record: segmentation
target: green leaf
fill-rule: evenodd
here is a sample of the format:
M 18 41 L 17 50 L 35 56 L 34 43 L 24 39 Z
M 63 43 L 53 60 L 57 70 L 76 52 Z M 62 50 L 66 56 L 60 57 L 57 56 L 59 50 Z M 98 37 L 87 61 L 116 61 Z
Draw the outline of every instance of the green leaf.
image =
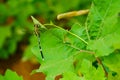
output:
M 80 71 L 81 71 L 80 68 L 81 64 L 82 64 L 84 59 L 86 59 L 92 62 L 94 62 L 96 60 L 93 54 L 82 52 L 80 52 L 79 50 L 78 55 L 75 56 L 76 62 L 75 66 L 75 70 L 77 74 L 82 75 Z
M 0 75 L 0 80 L 23 80 L 22 77 L 19 76 L 15 73 L 17 72 L 14 72 L 8 69 L 5 73 L 5 75 L 4 76 Z
M 0 48 L 0 52 L 3 54 L 0 54 L 0 58 L 3 59 L 7 59 L 9 55 L 9 53 L 5 50 L 2 48 L 1 50 Z
M 39 70 L 36 71 L 38 72 L 42 72 L 46 74 L 47 75 L 46 80 L 55 80 L 53 79 L 57 76 L 55 75 L 59 75 L 65 72 L 69 71 L 73 71 L 74 67 L 73 69 L 73 58 L 72 57 L 68 57 L 70 58 L 63 59 L 56 61 L 58 60 L 52 61 L 48 61 L 42 64 L 41 65 Z
M 75 23 L 72 27 L 70 31 L 71 32 L 76 35 L 83 39 L 83 40 L 87 40 L 87 38 L 85 28 L 78 23 Z M 86 45 L 84 42 L 70 34 L 67 35 L 68 41 L 66 42 L 68 42 L 72 45 L 73 45 L 78 48 L 80 49 L 84 49 Z
M 119 74 L 117 74 L 114 76 L 113 77 L 113 72 L 109 72 L 108 75 L 108 80 L 120 80 L 120 78 Z
M 93 0 L 93 3 L 91 7 L 90 12 L 88 16 L 87 23 L 86 21 L 88 28 L 88 29 L 91 39 L 93 39 L 97 38 L 101 36 L 104 36 L 115 31 L 115 30 L 119 28 L 120 25 L 118 24 L 119 20 L 118 22 L 118 16 L 120 5 L 119 7 L 120 0 L 115 1 L 113 0 L 108 1 L 104 0 L 98 1 L 100 0 Z
M 41 45 L 43 53 L 45 59 L 46 60 L 42 61 L 41 56 L 39 52 L 39 48 L 38 47 L 34 47 L 32 51 L 34 52 L 41 64 L 41 67 L 35 72 L 44 72 L 42 73 L 46 74 L 46 80 L 54 80 L 55 76 L 59 75 L 63 73 L 63 80 L 68 80 L 73 78 L 76 80 L 80 79 L 87 80 L 106 80 L 106 79 L 103 67 L 102 67 L 99 63 L 97 68 L 92 65 L 92 63 L 95 59 L 95 57 L 100 57 L 107 56 L 107 57 L 114 52 L 116 53 L 115 50 L 120 49 L 120 36 L 119 38 L 120 32 L 120 20 L 118 15 L 120 6 L 119 5 L 119 0 L 116 1 L 112 0 L 108 1 L 104 0 L 98 1 L 100 0 L 93 0 L 93 1 L 86 23 L 85 28 L 80 25 L 76 24 L 73 26 L 72 27 L 70 31 L 65 30 L 56 25 L 57 29 L 56 28 L 45 31 L 47 32 L 41 33 L 40 39 L 41 37 Z M 95 52 L 95 56 L 93 55 L 86 55 L 86 53 L 83 54 L 76 57 L 76 51 L 80 50 L 81 49 L 86 49 L 86 48 Z M 113 69 L 113 65 L 112 67 L 104 63 L 105 66 L 109 67 L 110 70 L 114 72 L 117 72 L 118 75 L 116 76 L 119 76 L 119 72 L 118 74 L 119 69 Z M 74 69 L 79 72 L 84 76 L 80 76 L 79 74 L 72 73 L 75 72 Z M 52 5 L 53 4 L 52 1 L 50 1 L 51 5 L 50 9 L 51 8 L 53 12 L 55 11 Z M 40 23 L 39 22 L 35 20 L 32 21 L 36 24 Z M 111 75 L 113 74 L 109 72 L 108 75 L 110 75 L 108 78 L 113 77 Z M 87 37 L 89 38 L 90 36 L 89 45 L 86 41 L 88 40 Z M 60 12 L 62 8 L 58 5 L 57 5 L 60 10 Z M 75 66 L 73 69 L 74 60 L 75 58 Z M 86 36 L 86 31 L 88 31 L 87 34 Z M 80 77 L 80 78 L 77 76 L 78 74 Z M 87 43 L 87 47 L 86 45 Z M 77 62 L 78 60 L 78 64 Z
M 41 57 L 40 54 L 39 55 L 36 55 L 36 53 L 40 53 L 35 51 L 40 51 L 38 50 L 38 42 L 37 41 L 38 40 L 37 37 L 35 35 L 30 37 L 29 39 L 30 40 L 30 45 L 25 50 L 22 58 L 24 60 L 32 59 L 34 55 L 36 55 L 36 57 L 40 57 L 38 59 L 39 62 L 41 60 Z M 31 50 L 33 51 L 31 52 Z M 33 55 L 33 54 L 35 54 Z M 37 46 L 36 45 L 37 45 Z M 37 49 L 37 50 L 36 50 Z M 39 59 L 40 58 L 40 59 Z
M 112 53 L 114 50 L 119 49 L 120 49 L 120 44 L 119 46 L 120 42 L 120 39 L 119 34 L 115 32 L 116 33 L 106 35 L 104 38 L 100 38 L 96 40 L 90 41 L 87 47 L 87 48 L 96 52 L 95 56 L 97 57 L 102 56 L 106 56 Z
M 111 45 L 111 46 L 114 50 L 119 49 L 120 49 L 120 33 L 119 35 L 116 31 L 115 33 L 107 35 L 105 38 L 106 39 L 106 43 L 109 45 Z
M 78 76 L 73 72 L 66 72 L 64 73 L 63 74 L 63 78 L 59 80 L 84 80 L 84 79 Z
M 110 80 L 110 77 L 114 79 L 112 80 L 119 80 L 120 79 L 119 75 L 120 77 L 120 63 L 119 65 L 120 59 L 120 53 L 119 55 L 120 51 L 117 52 L 119 53 L 113 53 L 108 56 L 104 57 L 103 56 L 103 61 L 104 65 L 108 67 L 109 69 L 109 71 L 108 80 Z M 116 72 L 117 73 L 116 76 L 111 75 L 111 72 L 110 71 Z
M 41 35 L 41 45 L 43 52 L 44 56 L 45 54 L 45 59 L 48 60 L 55 60 L 64 59 L 69 56 L 72 55 L 73 55 L 73 54 L 76 50 L 70 46 L 66 45 L 64 42 L 64 36 L 66 33 L 66 32 L 60 29 L 55 28 L 50 30 L 49 30 L 42 34 Z
M 82 61 L 82 63 L 80 68 L 80 72 L 83 74 L 84 80 L 106 80 L 105 76 L 104 71 L 101 65 L 100 64 L 96 70 L 96 68 L 92 66 L 92 64 L 89 60 L 85 59 Z
M 4 78 L 1 74 L 0 76 L 0 80 L 4 80 Z
M 62 74 L 64 72 L 73 70 L 73 54 L 75 54 L 76 50 L 73 48 L 69 46 L 64 43 L 64 36 L 66 33 L 66 32 L 60 29 L 56 28 L 49 30 L 41 34 L 41 45 L 43 53 L 45 60 L 43 61 L 41 61 L 41 65 L 39 70 L 36 71 L 38 72 L 42 72 L 46 74 L 47 75 L 46 79 L 49 80 L 54 80 L 55 76 L 58 75 Z M 40 58 L 38 59 L 41 60 L 39 50 L 37 48 L 32 50 L 34 51 L 32 52 L 36 52 L 36 56 Z
M 32 52 L 36 57 L 41 64 L 42 62 L 42 58 L 40 52 L 39 46 L 33 46 L 35 47 L 31 47 L 32 51 Z M 28 47 L 28 49 L 29 49 L 29 48 Z
M 111 47 L 108 46 L 110 45 L 107 45 L 105 41 L 102 39 L 97 40 L 95 42 L 95 40 L 90 42 L 87 48 L 91 50 L 94 50 L 96 52 L 95 55 L 97 57 L 102 56 L 106 56 L 113 52 L 115 50 Z
M 119 43 L 120 45 L 120 39 L 119 34 L 120 36 L 119 30 L 120 32 L 120 28 L 119 25 L 120 27 L 119 20 L 120 22 L 118 15 L 120 6 L 119 5 L 120 0 L 115 1 L 113 0 L 108 1 L 104 0 L 99 1 L 99 2 L 96 0 L 94 0 L 92 5 L 91 8 L 88 18 L 87 22 L 86 23 L 88 24 L 88 28 L 89 34 L 91 38 L 91 40 L 88 45 L 87 48 L 90 50 L 92 50 L 96 52 L 95 56 L 97 57 L 102 56 L 106 56 L 110 54 L 115 50 L 120 48 Z M 102 6 L 101 4 L 102 2 Z
M 15 51 L 17 47 L 17 41 L 14 39 L 10 39 L 8 45 L 12 45 L 8 48 L 8 53 L 10 54 L 14 54 Z
M 5 27 L 0 27 L 0 33 L 1 31 L 0 36 L 0 49 L 2 47 L 6 38 L 11 36 L 10 27 L 11 26 L 7 26 Z
M 120 0 L 115 1 L 113 0 L 107 1 L 103 0 L 109 5 L 107 6 L 105 3 L 104 7 L 106 5 L 106 10 L 104 10 L 105 12 L 103 15 L 102 23 L 100 24 L 102 24 L 101 27 L 102 27 L 103 24 L 102 35 L 104 36 L 105 35 L 113 32 L 117 30 L 115 29 L 119 29 L 120 30 L 119 26 L 120 26 L 120 24 L 117 23 L 120 21 L 120 19 L 118 22 L 118 14 L 120 10 L 119 11 L 120 7 L 120 4 L 119 6 Z M 100 6 L 100 3 L 99 4 Z M 103 10 L 103 9 L 102 8 L 102 10 Z

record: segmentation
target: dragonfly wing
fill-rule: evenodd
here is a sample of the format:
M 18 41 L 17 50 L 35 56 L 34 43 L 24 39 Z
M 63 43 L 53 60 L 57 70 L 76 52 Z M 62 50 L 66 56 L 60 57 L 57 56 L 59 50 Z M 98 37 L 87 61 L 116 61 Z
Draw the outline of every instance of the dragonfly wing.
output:
M 41 28 L 48 29 L 43 25 L 36 19 L 32 16 L 31 17 L 32 19 L 34 24 L 39 24 Z

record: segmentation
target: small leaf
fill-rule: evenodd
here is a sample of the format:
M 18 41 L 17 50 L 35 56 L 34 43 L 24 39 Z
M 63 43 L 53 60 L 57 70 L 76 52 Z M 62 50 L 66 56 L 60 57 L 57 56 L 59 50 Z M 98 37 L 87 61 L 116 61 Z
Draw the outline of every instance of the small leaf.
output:
M 0 27 L 0 33 L 1 31 L 0 36 L 0 49 L 2 47 L 6 38 L 11 36 L 10 28 L 12 27 L 9 26 L 5 26 L 7 27 Z
M 69 71 L 73 71 L 73 58 L 72 57 L 68 57 L 70 58 L 63 59 L 56 61 L 58 60 L 52 61 L 54 60 L 50 61 L 50 60 L 42 64 L 41 65 L 39 70 L 35 70 L 38 72 L 42 72 L 46 74 L 47 75 L 46 80 L 50 80 L 54 80 L 55 76 L 58 75 L 59 75 L 65 72 Z M 51 78 L 52 79 L 50 79 L 50 78 Z
M 87 48 L 91 50 L 95 51 L 95 56 L 97 57 L 102 56 L 106 56 L 113 52 L 115 50 L 110 47 L 109 48 L 109 44 L 108 46 L 105 41 L 102 39 L 98 39 L 100 40 L 91 41 L 88 46 Z
M 109 72 L 108 79 L 110 80 L 110 76 L 111 77 L 114 79 L 112 80 L 119 80 L 120 79 L 119 75 L 120 77 L 120 63 L 119 65 L 120 60 L 120 56 L 119 52 L 120 54 L 119 50 L 118 53 L 113 53 L 108 56 L 104 57 L 103 56 L 103 61 L 104 65 L 108 67 L 109 69 L 110 70 Z M 117 73 L 116 76 L 110 75 L 112 73 L 110 71 L 112 71 Z
M 87 47 L 87 48 L 96 52 L 95 56 L 97 57 L 102 56 L 106 56 L 112 53 L 114 50 L 119 49 L 120 49 L 120 44 L 119 46 L 120 42 L 120 38 L 118 33 L 116 32 L 114 32 L 114 33 L 106 35 L 104 38 L 102 38 L 95 40 L 90 41 Z
M 69 71 L 70 72 L 67 72 L 63 73 L 63 78 L 59 80 L 83 80 L 85 79 L 78 76 L 74 73 Z
M 80 69 L 81 73 L 83 74 L 84 80 L 106 80 L 105 76 L 104 71 L 101 65 L 100 64 L 96 70 L 96 68 L 92 66 L 92 64 L 89 60 L 85 59 L 82 61 L 82 63 Z
M 21 77 L 16 74 L 17 73 L 10 70 L 8 70 L 4 73 L 6 74 L 3 76 L 0 75 L 0 80 L 23 80 L 22 77 Z
M 113 0 L 108 1 L 104 0 L 102 0 L 98 2 L 98 0 L 93 0 L 93 5 L 92 3 L 91 9 L 89 13 L 88 18 L 86 24 L 87 22 L 88 29 L 91 39 L 95 39 L 101 37 L 99 36 L 104 36 L 115 31 L 119 28 L 120 25 L 118 24 L 119 20 L 118 22 L 118 16 L 120 5 L 119 7 L 120 0 L 115 1 Z

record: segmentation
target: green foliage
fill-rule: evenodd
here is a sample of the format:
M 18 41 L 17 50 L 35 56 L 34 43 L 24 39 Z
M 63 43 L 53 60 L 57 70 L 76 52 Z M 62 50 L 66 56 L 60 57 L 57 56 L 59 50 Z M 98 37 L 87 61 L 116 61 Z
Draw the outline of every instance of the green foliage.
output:
M 39 61 L 41 65 L 39 69 L 34 71 L 37 72 L 43 72 L 46 76 L 46 80 L 54 80 L 56 75 L 62 75 L 62 76 L 61 80 L 119 80 L 119 67 L 120 69 L 119 63 L 119 59 L 118 59 L 120 51 L 119 52 L 120 46 L 120 30 L 119 25 L 120 27 L 119 20 L 120 20 L 118 15 L 120 6 L 119 7 L 120 0 L 115 1 L 113 0 L 108 1 L 104 0 L 99 1 L 97 0 L 93 0 L 86 22 L 84 24 L 86 25 L 82 25 L 78 23 L 76 23 L 72 26 L 70 30 L 66 30 L 60 27 L 53 24 L 44 24 L 53 28 L 49 29 L 48 29 L 41 33 L 41 44 L 45 60 L 43 61 L 39 53 L 39 49 L 36 47 L 33 48 L 32 51 L 35 54 Z M 108 75 L 108 76 L 105 75 L 109 74 Z
M 77 76 L 74 72 L 66 72 L 63 74 L 63 78 L 59 80 L 84 80 L 84 78 L 81 78 Z
M 45 73 L 47 75 L 46 80 L 54 80 L 55 76 L 64 73 L 64 72 L 73 71 L 73 64 L 72 63 L 73 63 L 73 60 L 72 57 L 70 57 L 66 59 L 61 59 L 61 60 L 58 60 L 58 61 L 57 60 L 56 61 L 54 60 L 54 61 L 48 61 L 42 64 L 39 70 L 37 70 L 37 72 L 42 72 Z M 56 62 L 57 61 L 57 62 Z
M 24 52 L 22 59 L 23 60 L 27 60 L 35 58 L 34 57 L 32 51 L 31 53 L 31 49 L 34 45 L 35 46 L 39 47 L 37 46 L 38 44 L 37 39 L 35 35 L 33 37 L 32 35 L 29 39 L 29 42 L 30 44 L 26 49 Z M 37 55 L 41 56 L 38 54 L 37 54 Z M 34 48 L 36 49 L 38 48 Z M 35 50 L 37 51 L 39 50 Z M 34 52 L 34 54 L 35 54 L 35 53 Z
M 112 0 L 108 2 L 104 0 L 101 0 L 98 4 L 97 0 L 93 1 L 93 3 L 91 7 L 91 12 L 89 13 L 88 20 L 87 22 L 90 34 L 89 37 L 90 35 L 92 42 L 91 40 L 89 46 L 88 44 L 88 49 L 93 50 L 97 53 L 95 54 L 97 57 L 100 56 L 104 56 L 108 55 L 114 51 L 116 49 L 120 49 L 119 44 L 120 44 L 119 40 L 120 42 L 120 36 L 119 38 L 120 32 L 119 34 L 120 29 L 120 27 L 119 29 L 120 24 L 118 24 L 119 21 L 118 16 L 119 10 L 120 6 L 119 8 L 119 3 L 120 1 L 118 0 L 119 1 L 114 1 Z M 105 3 L 101 5 L 100 3 Z
M 41 35 L 41 44 L 43 52 L 45 59 L 45 61 L 43 61 L 41 59 L 40 53 L 39 55 L 38 52 L 39 54 L 39 50 L 38 48 L 33 50 L 33 52 L 37 54 L 37 58 L 38 56 L 40 60 L 38 60 L 43 62 L 41 62 L 41 65 L 39 70 L 36 71 L 39 72 L 44 72 L 47 76 L 47 78 L 45 79 L 49 80 L 53 80 L 55 76 L 60 74 L 66 71 L 70 71 L 73 70 L 73 59 L 70 55 L 69 53 L 73 53 L 77 50 L 75 50 L 71 47 L 66 45 L 65 43 L 64 45 L 62 38 L 63 40 L 63 34 L 65 34 L 64 31 L 60 30 L 55 28 L 55 29 L 50 30 L 42 34 Z M 59 34 L 57 35 L 54 34 Z M 46 46 L 47 45 L 49 46 Z
M 0 33 L 1 31 L 0 37 L 1 35 L 0 43 L 1 41 L 0 45 L 0 49 L 2 47 L 4 42 L 7 36 L 8 38 L 11 34 L 10 29 L 10 27 L 0 27 Z M 7 30 L 3 32 L 4 29 L 5 29 Z M 3 36 L 3 34 L 4 34 L 4 35 Z
M 73 37 L 73 35 L 67 35 L 68 37 L 67 39 L 68 39 L 69 42 L 72 45 L 76 46 L 77 48 L 79 48 L 79 49 L 84 49 L 86 45 L 85 44 L 87 44 L 87 42 L 85 40 L 87 40 L 87 35 L 86 35 L 86 31 L 84 27 L 78 23 L 76 23 L 71 27 L 70 32 L 74 33 L 75 35 L 78 35 L 81 38 L 84 39 L 84 41 L 83 40 L 80 41 L 81 40 L 75 37 Z M 67 40 L 66 40 L 67 41 Z M 84 41 L 85 41 L 85 42 Z
M 2 47 L 4 42 L 7 36 L 8 38 L 11 34 L 10 29 L 10 27 L 0 27 L 0 33 L 1 31 L 0 37 L 1 35 L 0 44 L 0 49 Z M 4 29 L 5 29 L 7 30 L 3 32 Z M 4 34 L 4 35 L 3 36 L 3 34 Z
M 87 0 L 82 1 L 80 0 L 60 0 L 62 1 L 54 0 L 18 0 L 20 1 L 13 0 L 9 0 L 4 3 L 6 4 L 0 3 L 0 11 L 1 9 L 0 18 L 0 33 L 1 31 L 0 38 L 0 58 L 7 58 L 16 51 L 19 42 L 21 42 L 25 38 L 28 42 L 29 40 L 29 45 L 25 50 L 24 58 L 30 58 L 33 56 L 30 50 L 33 46 L 32 50 L 33 54 L 37 57 L 38 61 L 41 65 L 40 68 L 32 72 L 43 72 L 46 76 L 46 80 L 54 80 L 57 75 L 62 75 L 62 78 L 59 80 L 120 80 L 120 64 L 119 66 L 120 58 L 119 60 L 120 54 L 120 18 L 120 10 L 119 12 L 120 7 L 119 2 L 120 4 L 120 0 L 91 0 L 93 1 Z M 41 26 L 40 29 L 41 31 L 40 36 L 42 51 L 45 59 L 43 61 L 42 59 L 39 50 L 37 39 L 34 35 L 30 37 L 30 34 L 25 33 L 21 33 L 23 29 L 27 29 L 29 31 L 33 29 L 33 24 L 29 21 L 29 17 L 32 15 L 39 18 L 44 22 L 48 22 L 50 20 L 54 20 L 55 22 L 56 15 L 60 13 L 65 12 L 72 10 L 76 10 L 89 8 L 89 4 L 91 4 L 91 7 L 88 16 L 77 17 L 72 20 L 68 21 L 68 23 L 65 23 L 71 26 L 70 24 L 74 23 L 70 29 L 68 30 L 65 29 L 55 25 L 52 23 L 43 25 L 33 17 L 32 17 L 34 24 L 38 24 Z M 8 79 L 13 80 L 15 79 L 18 80 L 23 78 L 19 77 L 14 73 L 8 70 L 7 71 L 4 76 L 0 75 L 0 80 Z M 72 3 L 73 4 L 68 4 L 68 3 Z M 75 19 L 77 18 L 78 20 Z M 8 76 L 11 75 L 13 76 Z
M 0 75 L 0 80 L 23 80 L 22 77 L 17 75 L 16 72 L 14 72 L 8 69 L 5 73 L 5 75 L 4 76 Z
M 119 0 L 115 1 L 114 0 L 108 1 L 102 0 L 98 2 L 97 0 L 94 0 L 90 10 L 90 12 L 88 16 L 87 24 L 90 31 L 90 36 L 92 40 L 94 37 L 99 38 L 97 37 L 102 37 L 108 34 L 112 33 L 116 31 L 117 28 L 118 30 L 118 26 L 117 22 L 118 24 L 118 20 L 119 6 L 120 8 L 119 4 Z M 102 4 L 103 3 L 105 4 Z
M 103 61 L 104 65 L 108 67 L 109 69 L 109 71 L 108 80 L 119 80 L 120 79 L 119 75 L 120 77 L 120 66 L 119 61 L 120 63 L 120 57 L 119 59 L 120 55 L 120 50 L 119 52 L 113 53 L 108 56 L 104 57 L 103 56 Z M 114 71 L 116 74 L 117 75 L 113 75 Z
M 6 26 L 4 27 L 0 27 L 1 34 L 0 35 L 1 36 L 0 43 L 0 50 L 1 54 L 0 52 L 0 58 L 3 59 L 7 59 L 11 54 L 15 54 L 13 53 L 15 52 L 17 47 L 17 44 L 22 38 L 23 37 L 18 35 L 23 35 L 23 32 L 22 34 L 20 29 L 19 31 L 17 30 L 18 28 L 13 29 L 13 27 L 11 26 Z
M 9 58 L 9 56 L 15 53 L 19 53 L 15 51 L 17 51 L 19 48 L 18 43 L 23 43 L 24 39 L 26 42 L 31 40 L 30 35 L 32 35 L 28 32 L 33 32 L 30 30 L 33 30 L 33 25 L 30 20 L 30 16 L 33 15 L 40 18 L 39 20 L 43 22 L 43 23 L 48 22 L 51 20 L 55 20 L 57 15 L 60 13 L 69 11 L 73 10 L 77 10 L 87 8 L 90 6 L 90 3 L 92 1 L 87 0 L 83 1 L 78 0 L 72 1 L 70 2 L 73 3 L 66 6 L 69 2 L 69 0 L 63 0 L 59 1 L 55 0 L 18 0 L 20 1 L 12 0 L 2 0 L 0 4 L 0 11 L 1 9 L 0 16 L 0 33 L 1 31 L 0 37 L 1 35 L 0 42 L 0 58 L 5 59 Z M 24 53 L 24 58 L 28 59 L 31 55 L 31 57 L 33 56 L 31 52 L 29 50 L 34 43 L 31 43 L 31 41 Z M 84 5 L 82 4 L 87 4 L 85 3 L 89 4 L 89 5 Z
M 72 4 L 68 4 L 67 7 L 66 4 L 70 1 L 68 0 L 64 0 L 60 1 L 54 0 L 25 0 L 27 1 L 22 0 L 18 1 L 14 0 L 9 0 L 4 2 L 4 1 L 0 3 L 0 11 L 1 9 L 0 16 L 0 33 L 1 31 L 0 38 L 0 58 L 5 59 L 9 58 L 10 55 L 15 53 L 19 48 L 18 43 L 20 43 L 24 40 L 24 36 L 25 36 L 27 41 L 29 41 L 32 39 L 29 36 L 32 34 L 27 34 L 33 30 L 33 26 L 30 21 L 29 19 L 31 15 L 35 15 L 36 17 L 40 17 L 43 22 L 45 21 L 47 22 L 51 20 L 55 20 L 57 14 L 60 13 L 72 10 L 76 10 L 86 8 L 90 5 L 82 5 L 85 4 L 90 4 L 90 2 L 89 0 L 81 1 L 77 0 L 73 1 L 71 0 Z M 31 41 L 27 49 L 25 49 L 25 54 L 24 58 L 27 57 L 25 58 L 32 56 L 31 52 L 30 51 L 31 46 L 35 45 Z M 26 32 L 23 32 L 24 29 L 27 29 Z M 79 6 L 83 6 L 81 7 L 79 9 Z M 64 7 L 65 5 L 66 7 Z
M 80 68 L 81 73 L 85 76 L 83 76 L 84 78 L 84 80 L 106 80 L 105 76 L 104 71 L 101 65 L 98 65 L 97 69 L 94 67 L 93 67 L 91 62 L 87 60 L 83 60 Z

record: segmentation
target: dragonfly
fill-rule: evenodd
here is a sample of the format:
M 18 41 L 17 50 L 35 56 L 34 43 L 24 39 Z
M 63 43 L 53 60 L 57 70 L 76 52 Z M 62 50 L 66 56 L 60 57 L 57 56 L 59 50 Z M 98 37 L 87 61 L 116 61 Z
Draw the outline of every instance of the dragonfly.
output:
M 34 25 L 34 32 L 38 39 L 38 43 L 39 47 L 38 45 L 42 59 L 43 60 L 44 60 L 44 56 L 42 50 L 40 38 L 40 32 L 41 30 L 45 30 L 48 29 L 44 26 L 32 16 L 30 17 L 32 18 Z

